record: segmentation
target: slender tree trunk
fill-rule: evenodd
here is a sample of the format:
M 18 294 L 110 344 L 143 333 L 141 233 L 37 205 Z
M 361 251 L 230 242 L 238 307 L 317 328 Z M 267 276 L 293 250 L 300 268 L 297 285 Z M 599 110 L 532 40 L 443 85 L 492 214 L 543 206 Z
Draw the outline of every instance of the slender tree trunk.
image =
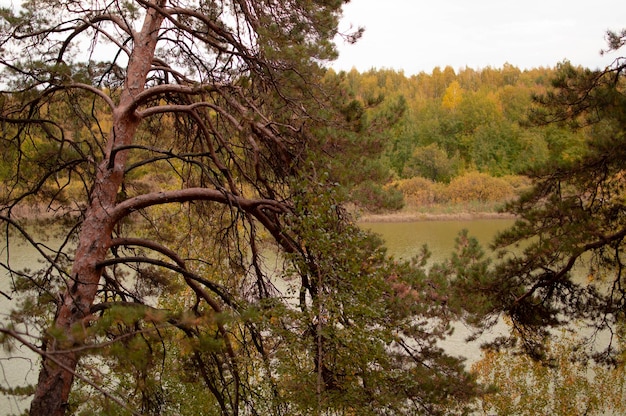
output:
M 109 213 L 114 208 L 118 191 L 122 183 L 127 156 L 125 152 L 115 152 L 115 147 L 127 145 L 132 142 L 140 120 L 135 114 L 135 98 L 144 88 L 147 75 L 151 67 L 160 27 L 164 17 L 151 9 L 147 12 L 141 32 L 134 34 L 133 51 L 129 60 L 125 85 L 118 107 L 113 112 L 113 127 L 106 146 L 107 157 L 99 164 L 90 202 L 80 233 L 74 261 L 69 282 L 59 305 L 53 326 L 57 332 L 63 333 L 63 339 L 47 339 L 45 346 L 46 352 L 52 355 L 43 357 L 42 366 L 30 411 L 31 416 L 61 416 L 65 414 L 76 367 L 80 356 L 76 353 L 61 350 L 76 347 L 80 341 L 73 338 L 73 329 L 79 325 L 83 325 L 84 320 L 90 313 L 97 291 L 102 271 L 96 268 L 96 264 L 104 259 L 110 246 L 111 232 L 114 225 Z M 155 0 L 160 7 L 164 5 L 164 0 Z

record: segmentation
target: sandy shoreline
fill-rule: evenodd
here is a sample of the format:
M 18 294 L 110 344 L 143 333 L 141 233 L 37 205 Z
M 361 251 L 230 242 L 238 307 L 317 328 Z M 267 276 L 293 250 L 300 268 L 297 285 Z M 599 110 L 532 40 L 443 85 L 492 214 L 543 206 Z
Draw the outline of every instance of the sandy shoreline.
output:
M 359 223 L 384 222 L 405 222 L 428 221 L 453 221 L 457 220 L 461 221 L 468 220 L 493 219 L 515 219 L 514 215 L 508 213 L 488 212 L 481 212 L 473 213 L 469 212 L 453 213 L 437 213 L 401 212 L 399 213 L 377 214 L 364 214 L 356 217 L 356 221 Z

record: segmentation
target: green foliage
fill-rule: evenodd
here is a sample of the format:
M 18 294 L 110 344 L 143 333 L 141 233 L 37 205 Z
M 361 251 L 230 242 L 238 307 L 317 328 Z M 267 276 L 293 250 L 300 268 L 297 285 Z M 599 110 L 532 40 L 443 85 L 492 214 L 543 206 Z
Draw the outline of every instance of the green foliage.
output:
M 124 2 L 109 4 L 95 1 L 87 8 L 61 8 L 56 2 L 23 2 L 19 15 L 3 10 L 1 44 L 0 64 L 4 85 L 12 91 L 1 104 L 2 148 L 15 150 L 5 162 L 18 162 L 2 195 L 2 221 L 19 229 L 15 211 L 37 199 L 55 220 L 68 217 L 67 242 L 46 258 L 41 272 L 15 270 L 7 261 L 2 265 L 29 283 L 16 288 L 35 292 L 24 304 L 18 324 L 41 321 L 22 330 L 41 338 L 29 345 L 44 349 L 41 376 L 33 402 L 33 413 L 61 414 L 67 405 L 76 414 L 291 414 L 311 409 L 307 391 L 299 392 L 289 378 L 309 374 L 316 364 L 324 375 L 323 390 L 314 390 L 317 412 L 355 407 L 352 396 L 365 396 L 363 385 L 351 383 L 347 402 L 333 386 L 343 374 L 361 339 L 367 339 L 377 353 L 400 368 L 378 339 L 370 340 L 361 324 L 350 329 L 350 320 L 326 326 L 319 336 L 339 339 L 321 366 L 291 339 L 304 338 L 301 327 L 288 325 L 312 320 L 305 307 L 297 310 L 273 284 L 282 267 L 269 268 L 266 249 L 308 260 L 304 271 L 330 269 L 330 259 L 352 261 L 340 274 L 356 273 L 365 280 L 369 266 L 349 259 L 353 243 L 362 253 L 355 258 L 365 262 L 374 245 L 343 217 L 334 222 L 310 200 L 304 208 L 294 200 L 305 189 L 325 199 L 331 180 L 323 179 L 323 186 L 308 188 L 306 180 L 328 170 L 332 180 L 351 186 L 368 179 L 388 178 L 390 172 L 371 160 L 356 170 L 365 155 L 347 151 L 344 159 L 335 156 L 336 149 L 381 153 L 383 132 L 397 123 L 407 105 L 400 96 L 382 105 L 384 95 L 344 96 L 332 79 L 322 79 L 324 63 L 335 56 L 334 41 L 343 1 L 285 2 L 202 2 L 192 5 L 161 3 L 148 12 Z M 319 290 L 333 290 L 344 310 L 333 309 L 333 320 L 342 314 L 360 319 L 356 311 L 365 301 L 348 285 L 333 286 L 330 277 Z M 298 216 L 308 213 L 318 222 L 314 226 L 329 233 L 319 244 L 332 244 L 333 233 L 346 230 L 340 244 L 321 249 L 297 233 Z M 282 371 L 279 351 L 306 365 L 305 372 Z M 428 397 L 424 407 L 446 406 L 447 396 L 416 391 Z M 393 406 L 404 406 L 407 395 L 391 382 L 395 389 Z M 304 282 L 300 284 L 314 301 L 321 318 L 319 298 Z M 472 396 L 473 383 L 468 377 L 459 384 L 472 391 L 458 400 Z M 370 399 L 373 413 L 387 404 Z M 109 28 L 104 40 L 98 28 L 102 21 Z M 74 369 L 78 386 L 69 398 Z M 46 253 L 44 245 L 34 239 L 28 243 Z M 54 357 L 60 357 L 70 371 L 58 366 Z M 77 249 L 67 243 L 78 233 Z M 18 339 L 8 324 L 3 330 Z M 462 373 L 455 360 L 449 366 Z M 362 141 L 360 131 L 371 133 Z M 358 367 L 368 371 L 366 360 Z
M 324 76 L 324 85 L 333 97 L 333 103 L 341 117 L 335 118 L 321 129 L 317 136 L 322 141 L 314 143 L 316 162 L 325 167 L 324 171 L 329 172 L 331 180 L 341 185 L 343 194 L 347 195 L 352 192 L 355 197 L 363 197 L 355 202 L 368 205 L 377 209 L 397 209 L 399 203 L 391 201 L 397 196 L 385 196 L 382 187 L 389 179 L 392 173 L 383 161 L 382 156 L 389 131 L 396 130 L 406 110 L 406 101 L 402 95 L 387 96 L 378 92 L 382 89 L 377 85 L 370 85 L 367 78 L 363 80 L 370 87 L 365 91 L 356 92 L 350 88 L 355 81 L 356 72 L 337 74 L 329 70 Z M 368 193 L 380 200 L 367 202 Z
M 467 172 L 475 172 L 501 177 L 519 174 L 548 161 L 553 163 L 578 157 L 581 151 L 581 136 L 566 128 L 556 130 L 551 126 L 531 126 L 526 122 L 533 95 L 545 91 L 546 81 L 558 69 L 542 69 L 523 72 L 507 64 L 500 70 L 489 68 L 479 72 L 469 69 L 456 73 L 449 68 L 409 78 L 400 73 L 387 70 L 333 74 L 331 78 L 343 86 L 343 95 L 353 98 L 346 107 L 345 114 L 360 134 L 349 142 L 356 147 L 337 147 L 333 154 L 341 155 L 332 170 L 334 177 L 348 188 L 346 192 L 358 206 L 366 206 L 373 211 L 397 208 L 402 205 L 387 204 L 378 189 L 394 189 L 399 184 L 390 182 L 393 177 L 407 179 L 418 176 L 438 182 L 447 183 Z M 435 191 L 438 203 L 455 203 L 474 200 L 480 203 L 511 199 L 515 194 L 505 181 L 483 179 L 479 186 L 478 180 L 460 179 L 447 191 L 437 184 Z M 432 201 L 432 187 L 427 185 L 418 199 L 414 191 L 404 192 L 405 201 L 413 206 L 422 205 L 422 201 Z M 463 194 L 464 186 L 471 190 L 469 194 Z M 350 155 L 352 160 L 346 161 L 345 155 Z
M 568 164 L 586 160 L 587 146 L 605 155 L 623 135 L 623 99 L 615 88 L 598 88 L 595 120 L 575 114 L 576 124 L 594 121 L 588 132 L 601 139 L 589 145 L 586 137 L 572 144 L 566 129 L 545 140 L 540 125 L 527 134 L 520 115 L 527 95 L 542 89 L 549 70 L 523 71 L 512 68 L 455 71 L 449 67 L 410 78 L 393 71 L 335 73 L 322 68 L 335 55 L 334 40 L 343 1 L 201 2 L 190 10 L 164 2 L 147 13 L 129 3 L 91 4 L 89 10 L 70 7 L 59 13 L 59 2 L 26 2 L 20 15 L 3 10 L 0 64 L 9 93 L 1 96 L 2 222 L 23 232 L 15 212 L 40 202 L 55 221 L 63 220 L 65 239 L 54 251 L 32 238 L 28 243 L 47 257 L 40 270 L 17 270 L 6 260 L 15 292 L 27 294 L 2 330 L 8 337 L 46 351 L 34 404 L 40 413 L 67 408 L 71 414 L 219 415 L 465 414 L 483 391 L 459 359 L 447 355 L 437 344 L 451 333 L 451 321 L 461 321 L 482 330 L 484 315 L 507 309 L 515 321 L 540 327 L 557 322 L 557 304 L 599 306 L 597 291 L 544 304 L 551 294 L 541 282 L 539 296 L 522 294 L 542 264 L 557 249 L 576 250 L 578 241 L 541 238 L 520 276 L 502 281 L 504 267 L 494 270 L 474 240 L 462 233 L 452 259 L 426 270 L 427 249 L 409 263 L 387 258 L 381 240 L 359 229 L 342 209 L 345 194 L 370 211 L 400 209 L 406 192 L 414 201 L 431 199 L 431 191 L 442 184 L 411 178 L 386 187 L 391 178 L 419 174 L 446 183 L 447 201 L 491 201 L 507 197 L 514 187 L 500 176 L 521 171 L 546 158 Z M 549 210 L 578 209 L 578 202 L 609 206 L 600 215 L 611 226 L 622 222 L 623 169 L 607 162 L 599 194 L 573 183 L 526 196 L 517 207 L 539 201 Z M 586 215 L 572 215 L 570 235 L 606 239 L 602 224 L 583 233 Z M 102 22 L 111 27 L 107 47 L 119 45 L 119 54 L 104 54 L 110 61 L 98 63 Z M 590 79 L 564 64 L 558 86 Z M 531 209 L 519 228 L 540 223 L 549 237 L 556 224 L 532 220 L 538 209 Z M 69 399 L 53 389 L 70 390 L 72 380 L 54 358 L 63 359 L 77 380 Z M 604 316 L 621 317 L 623 295 L 618 301 Z M 614 265 L 621 279 L 620 255 L 597 263 Z M 608 242 L 620 244 L 625 234 L 621 231 Z M 562 274 L 554 281 L 574 290 Z M 74 53 L 85 44 L 89 53 Z M 24 342 L 21 333 L 37 339 Z
M 290 224 L 284 235 L 297 235 L 301 240 L 302 251 L 287 253 L 271 280 L 279 291 L 276 296 L 251 301 L 245 293 L 237 296 L 237 309 L 219 316 L 207 308 L 198 308 L 197 302 L 188 290 L 166 292 L 160 299 L 160 310 L 131 305 L 110 307 L 88 330 L 103 338 L 96 360 L 84 362 L 80 370 L 106 383 L 119 397 L 143 414 L 220 415 L 235 410 L 219 402 L 235 392 L 234 384 L 239 383 L 240 405 L 237 411 L 273 415 L 395 414 L 464 414 L 482 391 L 465 369 L 461 360 L 448 356 L 436 343 L 450 333 L 450 322 L 455 319 L 479 318 L 472 302 L 454 300 L 451 286 L 468 263 L 478 265 L 482 260 L 475 253 L 460 249 L 454 262 L 440 265 L 431 274 L 424 271 L 427 250 L 411 262 L 400 262 L 388 258 L 381 239 L 353 225 L 335 199 L 335 189 L 322 178 L 312 183 L 300 182 L 294 187 L 302 190 L 294 199 L 294 212 L 285 220 Z M 95 414 L 127 415 L 125 410 L 83 385 L 79 385 L 72 397 L 73 414 L 84 416 Z M 236 352 L 237 360 L 229 361 L 228 344 Z M 225 325 L 228 335 L 225 339 L 217 325 Z M 203 272 L 213 275 L 220 266 L 216 265 Z M 268 246 L 263 258 L 269 258 L 272 248 Z
M 360 184 L 350 193 L 350 200 L 360 207 L 372 213 L 378 213 L 386 211 L 393 211 L 401 209 L 404 205 L 404 200 L 403 193 L 393 187 L 389 187 L 383 188 L 382 186 L 371 181 L 367 181 Z
M 465 321 L 479 327 L 482 319 L 497 310 L 495 304 L 491 298 L 491 294 L 497 291 L 491 273 L 491 260 L 487 257 L 476 239 L 469 236 L 466 230 L 462 230 L 455 242 L 455 249 L 448 263 L 444 264 L 443 268 L 435 267 L 434 273 L 442 272 L 450 275 L 450 308 L 462 312 L 456 312 L 463 315 Z M 481 287 L 481 293 L 476 295 L 475 288 Z
M 588 325 L 595 332 L 606 330 L 619 333 L 623 322 L 626 297 L 621 289 L 624 283 L 623 255 L 626 233 L 624 163 L 625 159 L 626 105 L 623 61 L 617 60 L 614 66 L 602 71 L 589 71 L 564 63 L 560 65 L 551 89 L 537 99 L 538 106 L 532 119 L 540 125 L 551 123 L 548 128 L 554 148 L 574 137 L 567 156 L 532 169 L 533 187 L 519 199 L 508 204 L 506 211 L 516 215 L 518 220 L 513 228 L 501 234 L 494 243 L 504 260 L 498 264 L 494 277 L 501 289 L 493 297 L 499 309 L 506 312 L 515 330 L 515 340 L 518 346 L 536 358 L 550 358 L 545 343 L 552 333 L 551 328 L 573 322 Z M 622 360 L 620 346 L 608 339 L 596 352 L 590 353 L 597 360 L 614 364 Z M 509 247 L 523 247 L 523 255 L 509 256 Z M 576 128 L 573 134 L 568 129 Z
M 320 192 L 306 192 L 297 209 L 304 209 L 306 214 L 294 217 L 293 225 L 305 241 L 306 256 L 293 256 L 292 278 L 303 279 L 298 301 L 301 315 L 290 314 L 280 318 L 286 328 L 300 328 L 280 345 L 296 345 L 296 348 L 280 348 L 279 372 L 288 385 L 285 390 L 295 407 L 292 414 L 400 414 L 418 414 L 426 412 L 461 413 L 471 397 L 479 392 L 473 382 L 463 371 L 461 362 L 446 355 L 435 343 L 449 332 L 449 319 L 456 315 L 448 309 L 449 283 L 456 272 L 444 266 L 440 273 L 426 274 L 423 268 L 428 252 L 411 262 L 391 262 L 385 258 L 385 252 L 380 240 L 343 220 L 341 209 Z M 293 317 L 297 321 L 287 324 L 287 317 Z M 317 208 L 311 211 L 311 198 Z
M 411 158 L 406 164 L 403 173 L 403 177 L 409 177 L 418 176 L 438 182 L 449 182 L 451 178 L 456 175 L 460 162 L 457 157 L 449 157 L 446 151 L 440 148 L 438 144 L 434 143 L 427 146 L 415 148 Z
M 5 166 L 5 174 L 0 193 L 3 203 L 8 204 L 27 194 L 33 206 L 52 197 L 58 197 L 59 203 L 53 205 L 56 210 L 61 205 L 69 205 L 68 198 L 75 198 L 80 177 L 90 170 L 86 152 L 94 143 L 88 138 L 84 143 L 81 136 L 90 134 L 94 117 L 80 115 L 81 110 L 90 105 L 87 94 L 76 93 L 55 96 L 33 108 L 27 109 L 32 98 L 29 94 L 6 95 L 6 99 L 0 100 L 0 122 L 3 126 L 0 135 L 0 143 L 3 155 L 0 161 L 0 173 Z M 14 122 L 23 115 L 25 111 L 30 111 L 30 116 L 37 122 L 21 125 Z M 74 138 L 67 137 L 67 131 L 72 131 Z M 69 113 L 76 117 L 68 117 Z
M 559 68 L 545 68 L 522 71 L 508 64 L 500 69 L 488 68 L 478 71 L 467 68 L 456 73 L 451 68 L 437 69 L 430 74 L 422 73 L 410 78 L 391 70 L 372 70 L 362 74 L 355 71 L 338 74 L 349 95 L 359 100 L 358 113 L 361 121 L 358 125 L 363 138 L 375 131 L 383 137 L 381 151 L 366 156 L 359 165 L 368 166 L 367 160 L 376 160 L 398 177 L 405 178 L 419 175 L 433 180 L 446 182 L 470 169 L 496 176 L 523 174 L 534 166 L 547 161 L 556 162 L 580 155 L 580 136 L 568 129 L 557 132 L 550 126 L 532 126 L 527 123 L 533 95 L 539 95 L 545 91 L 548 79 L 556 74 Z M 369 178 L 383 185 L 390 175 L 383 175 Z M 383 119 L 393 120 L 395 113 L 395 120 L 389 124 L 375 122 L 383 115 Z M 369 127 L 363 125 L 363 120 L 368 120 Z

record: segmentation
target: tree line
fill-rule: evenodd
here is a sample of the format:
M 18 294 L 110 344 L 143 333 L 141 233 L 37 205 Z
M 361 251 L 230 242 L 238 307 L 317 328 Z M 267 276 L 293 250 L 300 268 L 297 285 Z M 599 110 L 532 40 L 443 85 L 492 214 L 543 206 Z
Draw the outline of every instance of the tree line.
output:
M 453 203 L 462 196 L 469 198 L 483 192 L 478 201 L 507 200 L 525 186 L 523 177 L 531 168 L 547 163 L 556 163 L 577 158 L 582 154 L 586 133 L 563 126 L 533 123 L 528 119 L 535 98 L 547 91 L 553 78 L 570 66 L 566 61 L 551 68 L 540 68 L 523 71 L 506 63 L 503 68 L 463 69 L 456 71 L 450 67 L 408 77 L 395 70 L 371 70 L 362 74 L 355 70 L 339 73 L 328 70 L 320 81 L 343 101 L 337 110 L 349 125 L 349 133 L 335 125 L 327 125 L 327 135 L 336 137 L 321 149 L 333 156 L 326 169 L 341 186 L 348 198 L 367 210 L 375 212 L 434 202 Z M 4 157 L 0 162 L 0 177 L 8 180 L 17 157 L 15 149 L 6 148 Z M 178 128 L 169 117 L 159 117 L 156 128 L 163 130 Z M 110 122 L 103 108 L 94 107 L 94 112 L 100 123 Z M 89 133 L 87 127 L 76 125 L 69 127 L 79 137 Z M 147 170 L 137 169 L 135 175 L 145 175 L 145 181 L 150 183 L 151 177 Z M 460 183 L 473 184 L 477 181 L 476 188 L 461 190 Z M 420 196 L 415 194 L 416 183 L 422 191 Z M 45 160 L 46 150 L 36 149 Z M 454 180 L 456 184 L 449 189 L 445 186 Z M 59 103 L 67 112 L 67 103 Z
M 543 95 L 550 87 L 550 80 L 572 65 L 564 61 L 551 68 L 540 68 L 521 70 L 507 63 L 501 68 L 470 69 L 436 68 L 431 72 L 408 76 L 400 71 L 386 69 L 372 70 L 362 73 L 355 70 L 338 73 L 330 71 L 326 76 L 344 85 L 350 101 L 344 112 L 369 138 L 358 137 L 368 148 L 376 147 L 376 152 L 361 154 L 361 166 L 365 170 L 348 178 L 347 182 L 353 184 L 351 198 L 365 208 L 373 211 L 398 209 L 403 203 L 411 203 L 413 196 L 404 189 L 413 187 L 408 180 L 420 178 L 439 184 L 447 184 L 454 179 L 469 174 L 474 176 L 478 173 L 508 180 L 509 185 L 493 180 L 492 187 L 502 186 L 500 193 L 508 194 L 507 187 L 519 185 L 519 179 L 511 177 L 524 175 L 535 166 L 548 163 L 556 163 L 577 158 L 583 150 L 585 133 L 554 124 L 540 125 L 529 120 L 529 113 L 535 102 L 534 98 Z M 445 197 L 445 192 L 438 192 L 445 202 L 455 199 Z

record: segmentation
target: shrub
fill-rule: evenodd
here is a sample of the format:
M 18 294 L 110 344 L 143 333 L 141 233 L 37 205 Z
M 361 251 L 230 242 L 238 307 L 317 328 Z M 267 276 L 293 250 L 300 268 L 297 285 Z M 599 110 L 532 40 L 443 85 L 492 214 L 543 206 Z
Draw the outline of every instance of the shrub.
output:
M 352 190 L 351 197 L 352 202 L 358 206 L 367 210 L 373 213 L 379 213 L 385 211 L 393 211 L 401 209 L 404 205 L 404 197 L 401 191 L 393 187 L 384 187 L 371 181 L 367 181 L 360 184 Z
M 449 202 L 456 203 L 475 201 L 486 202 L 501 201 L 515 197 L 515 189 L 510 183 L 502 178 L 493 177 L 487 174 L 476 172 L 469 172 L 452 180 L 449 185 L 445 188 L 443 197 Z
M 453 175 L 457 172 L 460 162 L 458 156 L 449 157 L 446 151 L 438 146 L 436 143 L 423 147 L 417 147 L 414 151 L 405 168 L 403 174 L 405 177 L 418 176 L 440 182 L 448 182 Z
M 436 183 L 429 179 L 417 176 L 412 178 L 398 180 L 393 182 L 387 186 L 397 189 L 403 194 L 405 202 L 409 205 L 426 205 L 433 204 L 436 199 Z
M 508 175 L 501 178 L 509 183 L 514 189 L 518 193 L 528 189 L 532 186 L 532 180 L 528 176 L 516 175 Z

